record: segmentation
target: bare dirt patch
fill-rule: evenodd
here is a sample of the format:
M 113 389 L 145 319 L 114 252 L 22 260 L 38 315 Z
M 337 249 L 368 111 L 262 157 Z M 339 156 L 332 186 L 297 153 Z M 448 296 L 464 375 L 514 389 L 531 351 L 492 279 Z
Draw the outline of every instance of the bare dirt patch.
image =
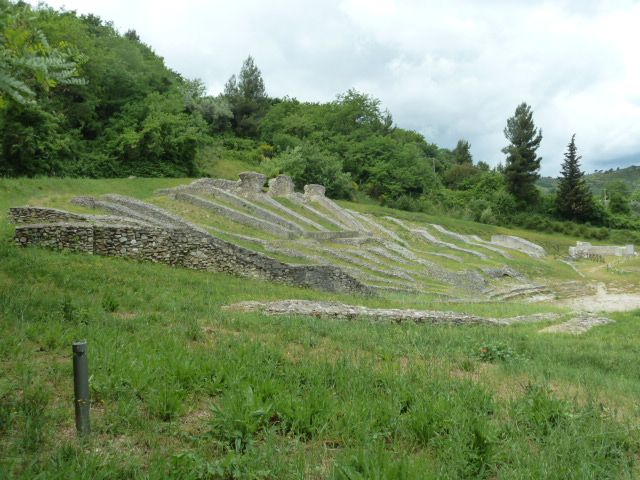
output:
M 560 333 L 581 334 L 596 326 L 611 323 L 614 321 L 605 317 L 586 314 L 588 315 L 580 315 L 560 324 L 552 325 L 541 330 L 540 333 Z
M 633 310 L 640 308 L 640 292 L 622 292 L 618 291 L 614 292 L 610 290 L 602 283 L 597 285 L 595 294 L 577 297 L 563 300 L 556 302 L 556 305 L 569 308 L 578 312 L 617 312 Z

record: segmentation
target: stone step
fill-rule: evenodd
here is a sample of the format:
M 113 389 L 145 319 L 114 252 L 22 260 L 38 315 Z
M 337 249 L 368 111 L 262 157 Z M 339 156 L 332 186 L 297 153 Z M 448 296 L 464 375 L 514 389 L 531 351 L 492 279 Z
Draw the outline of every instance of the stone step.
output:
M 298 232 L 290 230 L 279 225 L 236 211 L 215 201 L 202 198 L 191 194 L 179 192 L 175 194 L 175 199 L 186 202 L 213 212 L 239 224 L 263 231 L 272 235 L 282 238 L 292 239 L 300 236 Z
M 546 285 L 526 285 L 524 286 L 518 286 L 518 287 L 503 291 L 499 291 L 487 292 L 490 299 L 497 300 L 509 300 L 520 297 L 535 295 L 545 293 L 549 293 L 550 291 Z
M 290 221 L 264 208 L 249 200 L 242 198 L 235 194 L 212 185 L 208 189 L 209 195 L 213 196 L 229 203 L 245 211 L 248 215 L 262 219 L 279 225 L 289 230 L 302 233 L 304 229 L 297 224 Z
M 278 210 L 282 212 L 290 217 L 295 219 L 298 223 L 303 223 L 308 226 L 321 232 L 328 231 L 327 228 L 314 221 L 283 205 L 268 195 L 262 195 L 258 197 L 258 200 L 268 205 L 273 208 Z
M 465 235 L 454 232 L 448 230 L 444 227 L 440 225 L 434 224 L 430 224 L 430 226 L 439 232 L 450 237 L 472 246 L 480 247 L 498 254 L 508 259 L 513 258 L 507 252 L 501 249 L 494 246 L 489 245 L 483 242 L 479 237 L 475 236 Z
M 429 232 L 425 230 L 421 229 L 415 229 L 411 232 L 426 241 L 435 245 L 471 255 L 475 256 L 483 260 L 488 260 L 488 257 L 484 254 L 480 252 L 474 250 L 468 249 L 446 242 L 442 241 L 438 239 Z

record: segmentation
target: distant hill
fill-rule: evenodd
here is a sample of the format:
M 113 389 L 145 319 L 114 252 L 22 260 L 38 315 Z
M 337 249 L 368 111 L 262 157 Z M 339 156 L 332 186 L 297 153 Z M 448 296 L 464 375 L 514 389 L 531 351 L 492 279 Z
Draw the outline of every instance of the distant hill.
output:
M 632 191 L 640 188 L 640 165 L 633 165 L 628 167 L 605 170 L 598 170 L 593 173 L 584 175 L 593 193 L 597 195 L 601 194 L 606 185 L 612 182 L 621 181 L 629 185 Z M 558 181 L 557 177 L 542 177 L 538 182 L 538 186 L 546 192 L 550 192 L 556 189 Z

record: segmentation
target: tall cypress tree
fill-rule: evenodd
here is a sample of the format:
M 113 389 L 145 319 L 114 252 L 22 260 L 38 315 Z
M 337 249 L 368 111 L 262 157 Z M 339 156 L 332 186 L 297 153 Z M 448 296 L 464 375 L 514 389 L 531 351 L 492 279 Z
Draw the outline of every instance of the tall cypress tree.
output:
M 584 175 L 580 168 L 580 162 L 581 156 L 577 156 L 577 148 L 575 144 L 575 134 L 573 134 L 570 142 L 564 155 L 565 158 L 562 165 L 561 177 L 559 177 L 559 182 L 556 200 L 556 210 L 559 215 L 568 219 L 585 221 L 592 216 L 594 206 L 592 194 L 583 176 Z
M 259 69 L 255 63 L 253 57 L 249 56 L 243 63 L 242 67 L 238 76 L 233 75 L 228 81 L 225 86 L 225 96 L 230 104 L 234 116 L 233 125 L 235 132 L 240 136 L 254 137 L 257 136 L 259 122 L 265 114 L 269 106 L 269 100 L 265 90 L 264 82 Z
M 507 155 L 504 171 L 507 188 L 522 204 L 528 204 L 535 203 L 538 199 L 538 192 L 534 183 L 539 179 L 540 159 L 536 152 L 542 139 L 542 132 L 535 127 L 530 106 L 523 102 L 516 108 L 514 116 L 508 119 L 504 134 L 510 144 L 501 151 Z

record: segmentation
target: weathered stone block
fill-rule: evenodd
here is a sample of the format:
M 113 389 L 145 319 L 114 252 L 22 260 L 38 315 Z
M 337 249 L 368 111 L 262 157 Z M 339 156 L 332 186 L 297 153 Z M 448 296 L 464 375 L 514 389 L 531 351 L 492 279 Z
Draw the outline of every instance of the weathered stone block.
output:
M 268 183 L 269 187 L 268 194 L 273 197 L 286 197 L 294 192 L 294 183 L 290 176 L 282 175 L 278 175 L 276 178 L 270 179 Z
M 324 186 L 315 184 L 309 184 L 304 186 L 304 194 L 306 198 L 310 199 L 321 198 L 325 198 L 325 192 L 326 190 Z
M 265 184 L 267 179 L 266 175 L 260 173 L 254 172 L 244 172 L 239 174 L 240 182 L 238 188 L 241 192 L 252 193 L 261 193 Z

